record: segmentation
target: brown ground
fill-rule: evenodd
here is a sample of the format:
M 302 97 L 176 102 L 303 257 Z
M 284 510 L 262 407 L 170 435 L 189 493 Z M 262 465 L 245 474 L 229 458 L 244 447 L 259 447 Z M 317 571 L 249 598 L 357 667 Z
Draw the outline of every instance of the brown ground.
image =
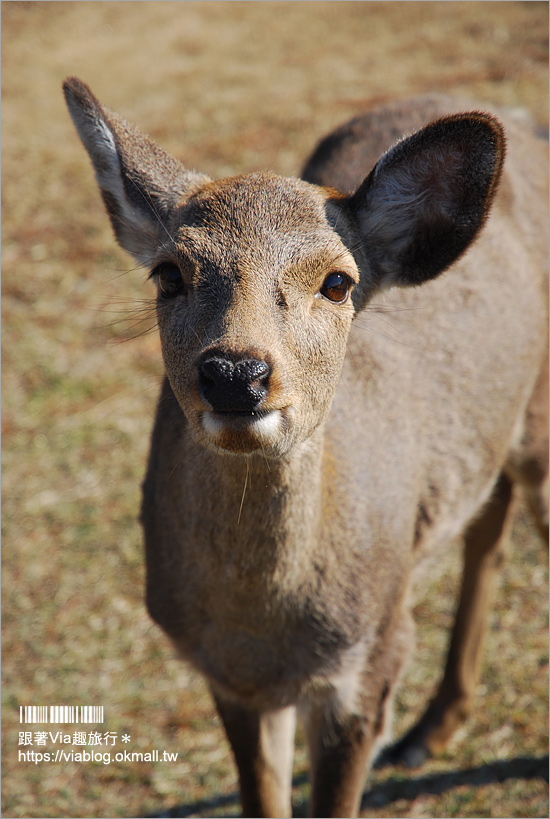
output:
M 543 127 L 548 125 L 548 3 L 536 2 L 324 3 L 159 2 L 2 3 L 3 360 L 3 810 L 6 817 L 113 817 L 159 813 L 178 806 L 180 815 L 238 815 L 235 774 L 223 735 L 200 680 L 174 659 L 166 640 L 148 619 L 143 608 L 141 538 L 136 517 L 153 410 L 162 369 L 152 313 L 152 290 L 114 243 L 86 157 L 64 108 L 59 85 L 68 73 L 82 77 L 108 105 L 124 114 L 190 165 L 216 176 L 263 167 L 294 174 L 318 137 L 371 101 L 438 89 L 479 99 L 485 108 L 501 105 L 525 108 Z M 547 779 L 547 562 L 530 522 L 518 515 L 512 553 L 490 623 L 488 646 L 476 713 L 445 755 L 416 772 L 382 771 L 374 774 L 364 813 L 373 816 L 548 816 Z M 18 746 L 20 704 L 92 704 L 105 706 L 104 730 L 118 733 L 117 745 L 98 750 L 146 752 L 153 748 L 179 754 L 176 762 L 30 762 L 19 759 L 19 750 L 55 751 L 60 745 Z M 397 734 L 413 721 L 436 681 L 454 604 L 455 566 L 417 608 L 420 642 L 397 707 Z M 301 744 L 296 757 L 295 813 L 305 816 L 306 760 Z

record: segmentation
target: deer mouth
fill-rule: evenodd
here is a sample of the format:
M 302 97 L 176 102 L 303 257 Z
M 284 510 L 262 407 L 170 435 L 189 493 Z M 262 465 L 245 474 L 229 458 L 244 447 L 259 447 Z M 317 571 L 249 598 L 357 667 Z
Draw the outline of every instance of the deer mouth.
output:
M 237 431 L 248 430 L 253 431 L 258 434 L 273 434 L 279 430 L 281 423 L 281 412 L 277 410 L 259 410 L 250 412 L 238 411 L 228 411 L 220 412 L 208 411 L 203 413 L 202 418 L 203 427 L 207 433 L 216 435 L 220 432 L 233 430 Z
M 262 449 L 270 449 L 277 445 L 285 425 L 284 418 L 282 410 L 261 410 L 250 412 L 235 411 L 229 412 L 215 412 L 210 410 L 202 413 L 201 424 L 207 435 L 208 442 L 218 449 L 232 452 L 247 453 Z

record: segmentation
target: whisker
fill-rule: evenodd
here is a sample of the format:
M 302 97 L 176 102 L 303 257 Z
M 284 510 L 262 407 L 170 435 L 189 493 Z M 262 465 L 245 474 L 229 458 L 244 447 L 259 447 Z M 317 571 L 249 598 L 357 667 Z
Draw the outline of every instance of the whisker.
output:
M 241 520 L 241 516 L 244 502 L 245 495 L 248 483 L 249 475 L 249 462 L 246 458 L 246 468 L 245 479 L 239 510 L 237 524 L 239 525 Z

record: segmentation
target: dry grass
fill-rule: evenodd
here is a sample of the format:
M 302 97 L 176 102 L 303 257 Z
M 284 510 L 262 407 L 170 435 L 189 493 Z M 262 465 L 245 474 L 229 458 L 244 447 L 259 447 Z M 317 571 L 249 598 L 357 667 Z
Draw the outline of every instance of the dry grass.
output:
M 479 99 L 487 105 L 524 106 L 543 126 L 548 124 L 548 7 L 546 3 L 326 3 L 4 2 L 2 6 L 3 356 L 3 812 L 6 817 L 136 816 L 180 806 L 180 815 L 238 815 L 235 774 L 223 735 L 201 682 L 174 658 L 165 638 L 147 619 L 142 602 L 143 567 L 136 509 L 162 364 L 155 333 L 139 335 L 153 325 L 150 288 L 114 244 L 87 160 L 64 110 L 59 84 L 68 73 L 83 77 L 105 102 L 134 121 L 189 164 L 216 176 L 265 166 L 294 174 L 318 137 L 371 100 L 439 89 Z M 514 546 L 491 623 L 477 712 L 445 755 L 418 773 L 377 771 L 364 809 L 372 816 L 547 816 L 547 584 L 546 559 L 531 526 L 520 514 L 514 532 Z M 104 704 L 107 731 L 131 733 L 130 751 L 157 749 L 180 754 L 176 763 L 31 763 L 18 760 L 19 704 Z M 453 606 L 457 569 L 451 569 L 419 606 L 420 643 L 398 704 L 397 732 L 412 722 L 437 679 Z M 304 815 L 306 760 L 301 745 L 296 757 L 296 814 Z

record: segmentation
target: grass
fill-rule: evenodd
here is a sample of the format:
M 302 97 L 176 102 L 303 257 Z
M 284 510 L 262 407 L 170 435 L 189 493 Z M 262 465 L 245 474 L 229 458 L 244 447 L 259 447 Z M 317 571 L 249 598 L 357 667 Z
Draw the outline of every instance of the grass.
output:
M 81 76 L 108 105 L 126 115 L 191 166 L 217 176 L 264 167 L 295 174 L 317 138 L 373 100 L 435 90 L 478 99 L 488 108 L 498 105 L 525 108 L 541 126 L 548 126 L 548 8 L 546 3 L 296 3 L 4 2 L 2 6 L 3 388 L 3 666 L 3 815 L 7 817 L 129 816 L 166 813 L 203 816 L 238 816 L 235 773 L 221 727 L 200 678 L 175 660 L 166 639 L 148 619 L 143 606 L 142 538 L 137 522 L 139 495 L 162 368 L 152 311 L 150 286 L 114 243 L 86 157 L 64 109 L 59 84 L 68 73 Z M 520 511 L 513 533 L 513 547 L 490 623 L 484 667 L 475 714 L 444 755 L 417 772 L 375 770 L 364 808 L 369 816 L 547 816 L 548 592 L 546 558 L 528 519 Z M 104 704 L 107 731 L 130 736 L 130 751 L 157 749 L 179 754 L 176 762 L 34 763 L 19 761 L 20 704 Z M 396 707 L 396 734 L 403 732 L 419 713 L 438 679 L 455 598 L 457 567 L 451 564 L 416 607 L 419 643 Z M 306 815 L 306 753 L 299 737 L 296 759 L 295 814 Z

